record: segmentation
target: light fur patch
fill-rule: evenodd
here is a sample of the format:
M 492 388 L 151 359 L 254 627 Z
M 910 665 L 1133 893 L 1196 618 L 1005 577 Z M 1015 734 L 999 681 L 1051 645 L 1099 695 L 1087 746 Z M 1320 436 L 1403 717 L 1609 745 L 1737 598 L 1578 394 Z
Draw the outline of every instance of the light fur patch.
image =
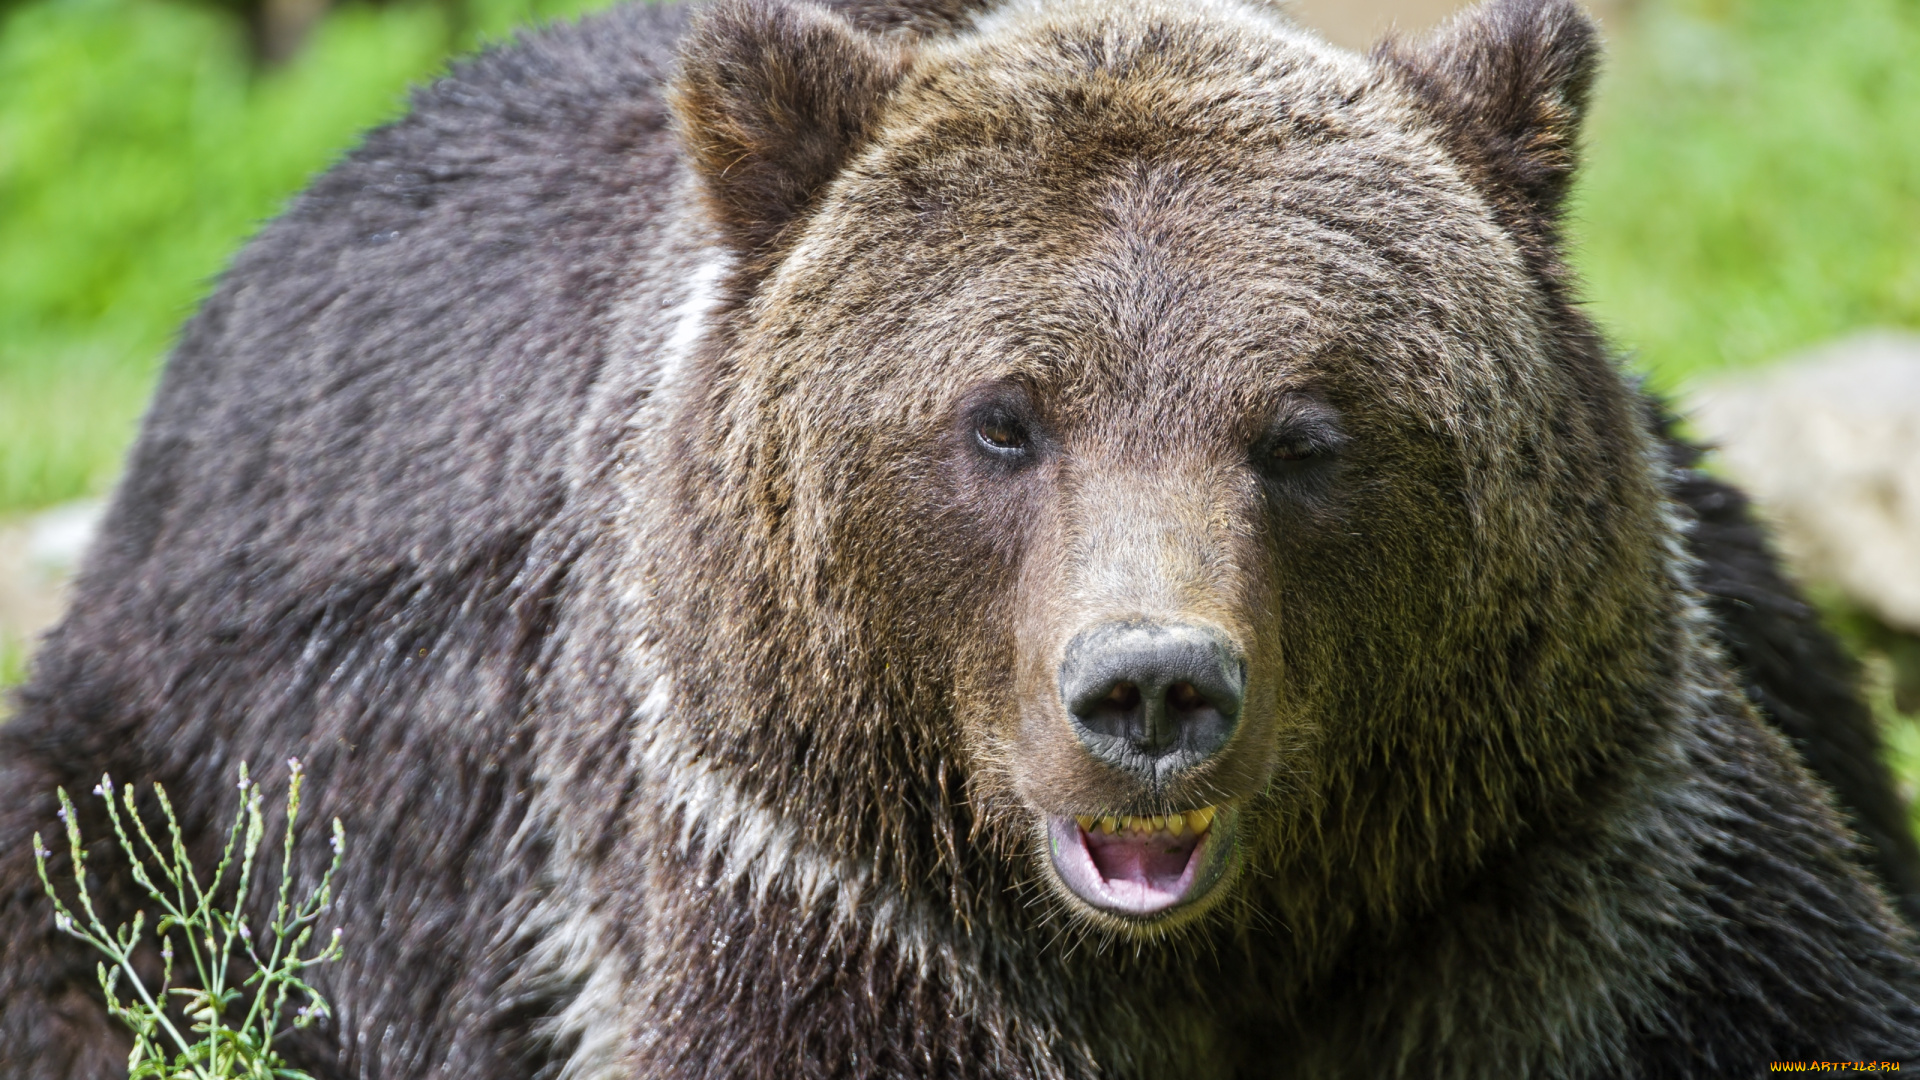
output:
M 704 252 L 688 277 L 686 289 L 677 305 L 667 316 L 668 332 L 658 355 L 655 379 L 656 388 L 672 382 L 682 370 L 706 332 L 709 319 L 722 300 L 721 285 L 733 266 L 733 260 L 723 252 L 709 250 Z
M 530 922 L 538 928 L 538 939 L 528 958 L 529 969 L 540 972 L 540 980 L 580 988 L 560 1011 L 541 1024 L 536 1035 L 552 1043 L 572 1043 L 573 1048 L 556 1080 L 618 1080 L 628 1074 L 621 1062 L 630 1026 L 625 1018 L 625 1007 L 632 997 L 624 956 L 608 948 L 605 918 L 584 904 L 597 892 L 588 882 L 570 881 L 554 885 Z
M 662 244 L 669 254 L 647 273 L 610 316 L 608 324 L 608 361 L 594 383 L 585 411 L 572 436 L 570 478 L 576 489 L 597 489 L 616 460 L 608 452 L 614 446 L 635 444 L 633 428 L 643 428 L 658 412 L 647 409 L 646 402 L 674 384 L 710 327 L 711 317 L 723 298 L 721 287 L 734 265 L 733 257 L 690 227 L 672 231 Z
M 778 903 L 780 919 L 827 914 L 832 929 L 847 945 L 891 946 L 926 979 L 940 974 L 962 1004 L 973 1000 L 973 988 L 956 943 L 937 930 L 931 912 L 890 890 L 874 888 L 873 865 L 824 852 L 808 844 L 794 825 L 754 800 L 674 735 L 672 674 L 656 674 L 636 712 L 632 746 L 647 790 L 645 814 L 663 830 L 650 840 L 666 843 L 709 876 L 707 886 L 719 890 L 747 882 L 756 904 Z M 558 1080 L 618 1080 L 629 1075 L 626 1053 L 631 1038 L 648 1023 L 634 1011 L 648 998 L 646 987 L 633 984 L 635 960 L 617 947 L 595 900 L 601 893 L 577 853 L 561 852 L 546 899 L 527 924 L 536 942 L 527 964 L 536 981 L 580 988 L 539 1033 L 552 1043 L 574 1045 Z
M 936 951 L 931 918 L 918 906 L 887 889 L 875 889 L 872 863 L 823 852 L 808 843 L 793 824 L 740 791 L 730 780 L 675 737 L 670 711 L 674 698 L 671 673 L 656 676 L 638 711 L 634 747 L 661 821 L 676 820 L 675 848 L 689 862 L 706 868 L 716 888 L 748 884 L 758 905 L 775 896 L 795 902 L 802 918 L 829 910 L 833 927 L 844 934 L 868 933 L 874 943 L 889 941 L 924 974 Z

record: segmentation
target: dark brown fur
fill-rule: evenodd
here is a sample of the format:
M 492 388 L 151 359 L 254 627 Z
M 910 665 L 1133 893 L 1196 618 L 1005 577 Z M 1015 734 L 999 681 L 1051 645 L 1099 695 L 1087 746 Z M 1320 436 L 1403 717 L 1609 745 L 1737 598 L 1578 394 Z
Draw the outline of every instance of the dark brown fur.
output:
M 319 981 L 340 1015 L 289 1044 L 315 1076 L 1682 1076 L 1757 1073 L 1769 1059 L 1920 1058 L 1920 961 L 1821 785 L 1751 703 L 1799 702 L 1794 665 L 1757 662 L 1759 641 L 1803 643 L 1824 681 L 1845 665 L 1799 610 L 1742 621 L 1711 605 L 1749 589 L 1794 602 L 1762 551 L 1728 519 L 1576 306 L 1557 228 L 1596 52 L 1591 24 L 1564 0 L 1495 0 L 1425 41 L 1350 57 L 1242 3 L 839 4 L 728 0 L 699 15 L 631 8 L 481 58 L 422 95 L 411 118 L 375 134 L 248 248 L 183 336 L 71 615 L 42 648 L 18 719 L 1 732 L 0 1065 L 28 1078 L 95 1076 L 122 1050 L 88 1000 L 91 960 L 53 934 L 22 851 L 57 782 L 84 792 L 99 771 L 169 783 L 199 840 L 232 802 L 233 761 L 306 760 L 321 817 L 343 816 L 356 853 L 338 905 L 352 951 Z M 1079 629 L 1122 618 L 1175 618 L 1214 627 L 1248 658 L 1247 706 L 1225 752 L 1152 785 L 1096 762 L 1065 722 L 1057 672 Z M 1160 813 L 1206 804 L 1235 839 L 1223 884 L 1165 918 L 1127 920 L 1080 902 L 1048 864 L 1039 828 L 1049 814 Z M 1884 773 L 1834 768 L 1887 866 L 1903 865 Z M 1830 695 L 1802 711 L 1810 746 L 1874 748 L 1858 702 Z M 1266 473 L 1258 449 L 1279 429 L 1316 432 L 1311 467 Z M 982 456 L 976 418 L 991 405 L 1028 434 L 1019 461 Z M 107 903 L 129 902 L 100 852 Z

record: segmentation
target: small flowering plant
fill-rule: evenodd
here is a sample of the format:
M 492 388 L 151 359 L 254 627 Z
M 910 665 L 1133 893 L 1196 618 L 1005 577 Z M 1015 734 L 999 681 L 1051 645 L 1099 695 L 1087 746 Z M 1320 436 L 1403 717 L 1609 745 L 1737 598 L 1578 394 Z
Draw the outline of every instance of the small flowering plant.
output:
M 290 758 L 286 821 L 277 898 L 266 934 L 255 934 L 244 919 L 265 827 L 262 794 L 242 763 L 239 771 L 242 806 L 229 830 L 222 855 L 210 878 L 203 883 L 188 857 L 176 815 L 162 786 L 152 787 L 167 824 L 164 849 L 136 811 L 133 788 L 117 790 L 105 775 L 93 793 L 104 800 L 118 841 L 127 856 L 133 879 L 161 910 L 152 932 L 161 944 L 162 977 L 158 987 L 149 989 L 135 969 L 133 957 L 146 923 L 146 910 L 111 932 L 96 915 L 86 883 L 85 858 L 75 812 L 64 788 L 59 793 L 81 918 L 63 901 L 46 873 L 47 852 L 37 832 L 33 839 L 40 878 L 55 908 L 55 928 L 91 944 L 110 959 L 97 967 L 110 1013 L 131 1028 L 136 1041 L 129 1060 L 130 1080 L 306 1080 L 307 1074 L 288 1068 L 271 1044 L 288 1026 L 300 1028 L 329 1013 L 325 1001 L 305 980 L 304 969 L 340 958 L 342 930 L 335 928 L 313 952 L 315 929 L 332 901 L 331 884 L 345 854 L 345 833 L 337 818 L 332 822 L 332 861 L 315 890 L 296 905 L 291 898 L 292 854 L 304 776 L 300 761 Z M 174 985 L 175 958 L 183 956 L 192 964 L 192 984 Z M 284 1015 L 291 998 L 299 1006 L 288 1019 Z M 187 1027 L 175 1023 L 171 1001 Z M 120 995 L 123 975 L 131 996 Z M 238 853 L 238 873 L 227 892 Z

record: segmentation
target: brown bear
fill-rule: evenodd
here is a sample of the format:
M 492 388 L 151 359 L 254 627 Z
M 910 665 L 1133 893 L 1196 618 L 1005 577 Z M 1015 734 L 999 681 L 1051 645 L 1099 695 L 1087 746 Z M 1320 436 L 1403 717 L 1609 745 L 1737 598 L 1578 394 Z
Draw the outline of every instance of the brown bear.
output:
M 1920 1060 L 1920 957 L 1863 857 L 1908 892 L 1912 846 L 1840 657 L 1769 561 L 1736 493 L 1699 473 L 1581 313 L 1558 231 L 1596 51 L 1594 28 L 1569 0 L 1492 0 L 1423 41 L 1346 54 L 1247 0 L 724 0 L 703 10 L 635 6 L 539 34 L 461 65 L 307 191 L 240 254 L 180 340 L 68 617 L 44 642 L 0 750 L 0 1073 L 37 1080 L 108 1075 L 127 1047 L 94 999 L 93 958 L 54 931 L 25 837 L 50 825 L 54 785 L 85 792 L 100 774 L 169 785 L 203 854 L 235 800 L 235 765 L 303 758 L 315 817 L 343 817 L 354 851 L 334 910 L 350 949 L 317 979 L 337 1014 L 283 1044 L 314 1077 L 1673 1077 L 1759 1074 L 1774 1060 Z M 1756 700 L 1827 766 L 1871 854 Z M 110 914 L 135 903 L 105 847 L 91 863 Z

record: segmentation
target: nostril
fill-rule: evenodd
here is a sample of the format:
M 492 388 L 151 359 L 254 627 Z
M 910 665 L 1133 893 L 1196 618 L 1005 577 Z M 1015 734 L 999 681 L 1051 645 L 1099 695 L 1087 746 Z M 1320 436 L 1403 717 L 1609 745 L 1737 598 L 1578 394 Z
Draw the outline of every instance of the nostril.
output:
M 1168 703 L 1171 709 L 1183 713 L 1192 712 L 1199 709 L 1212 707 L 1210 702 L 1192 683 L 1182 681 L 1174 684 L 1168 691 Z
M 1132 681 L 1122 680 L 1096 683 L 1069 699 L 1069 710 L 1082 724 L 1113 735 L 1128 735 L 1143 729 L 1145 713 L 1141 688 Z
M 1060 691 L 1080 737 L 1097 757 L 1136 771 L 1147 770 L 1158 776 L 1203 761 L 1224 747 L 1237 726 L 1244 683 L 1244 661 L 1219 632 L 1197 626 L 1130 623 L 1103 625 L 1078 635 L 1068 647 L 1060 673 Z

